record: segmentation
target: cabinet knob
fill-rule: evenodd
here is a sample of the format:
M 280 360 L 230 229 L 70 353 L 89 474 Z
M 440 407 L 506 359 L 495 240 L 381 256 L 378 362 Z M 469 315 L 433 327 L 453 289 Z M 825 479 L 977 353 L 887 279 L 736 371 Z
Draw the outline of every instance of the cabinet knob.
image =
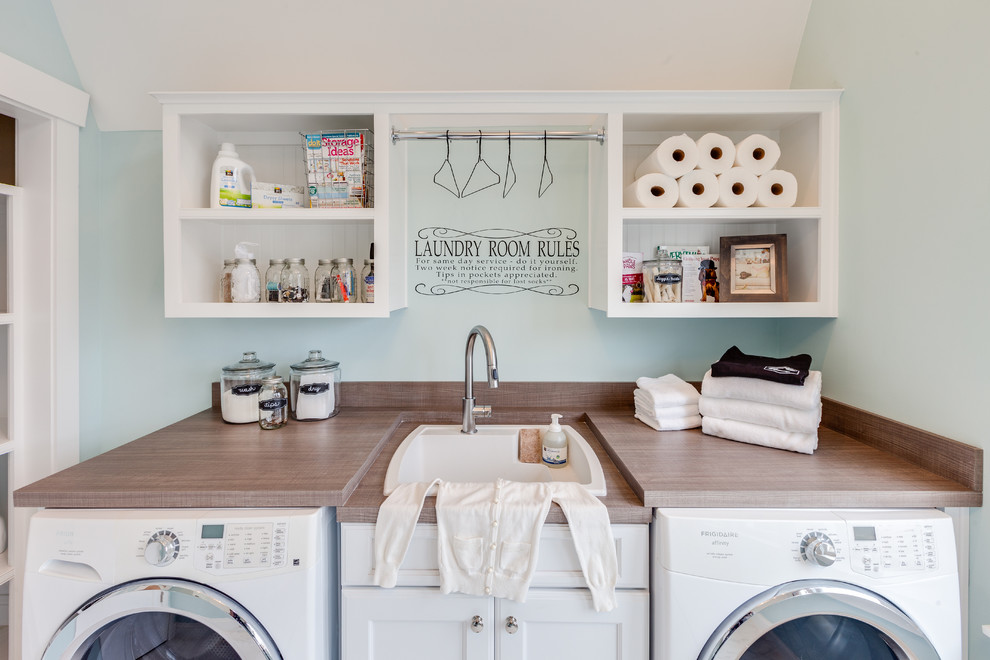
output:
M 515 634 L 518 630 L 518 624 L 517 619 L 513 616 L 507 616 L 505 623 L 505 627 L 506 631 L 510 634 Z
M 483 619 L 480 615 L 475 615 L 472 619 L 470 624 L 471 630 L 475 633 L 481 633 L 484 628 L 484 624 Z

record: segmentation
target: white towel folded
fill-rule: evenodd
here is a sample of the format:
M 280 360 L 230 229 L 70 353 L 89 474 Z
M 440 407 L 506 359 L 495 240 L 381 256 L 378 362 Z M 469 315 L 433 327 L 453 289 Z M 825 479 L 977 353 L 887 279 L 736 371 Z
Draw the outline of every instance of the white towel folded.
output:
M 803 385 L 784 384 L 755 378 L 737 377 L 713 377 L 709 369 L 702 382 L 702 394 L 712 397 L 734 399 L 781 405 L 804 410 L 809 410 L 820 406 L 822 380 L 820 371 L 810 371 Z
M 659 419 L 648 414 L 644 414 L 637 411 L 634 415 L 639 420 L 658 431 L 682 430 L 696 428 L 702 425 L 702 417 L 699 415 L 677 418 L 661 418 Z
M 696 405 L 700 395 L 696 388 L 673 374 L 668 374 L 658 378 L 641 377 L 636 380 L 637 386 L 643 390 L 645 394 L 652 399 L 653 407 L 668 407 L 686 405 Z
M 733 420 L 728 420 L 707 416 L 702 418 L 702 431 L 706 434 L 746 443 L 807 454 L 812 454 L 817 447 L 818 439 L 817 433 L 804 434 L 785 431 L 770 427 Z
M 657 418 L 671 418 L 693 416 L 699 414 L 698 404 L 667 406 L 658 406 L 653 403 L 653 399 L 643 390 L 637 388 L 634 392 L 634 403 L 638 411 L 645 412 Z
M 821 404 L 806 410 L 780 405 L 734 399 L 713 397 L 703 394 L 700 398 L 698 407 L 701 415 L 771 427 L 785 431 L 801 433 L 816 433 L 821 421 Z

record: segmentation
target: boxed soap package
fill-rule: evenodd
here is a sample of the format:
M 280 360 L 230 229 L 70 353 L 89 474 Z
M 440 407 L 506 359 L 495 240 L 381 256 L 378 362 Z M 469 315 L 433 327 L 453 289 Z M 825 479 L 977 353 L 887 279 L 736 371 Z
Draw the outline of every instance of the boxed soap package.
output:
M 304 208 L 306 204 L 306 191 L 304 187 L 300 186 L 258 182 L 252 182 L 251 189 L 251 200 L 253 208 Z
M 329 131 L 305 134 L 304 138 L 308 181 L 311 206 L 315 208 L 354 207 L 372 207 L 371 187 L 372 133 L 366 129 L 355 130 Z

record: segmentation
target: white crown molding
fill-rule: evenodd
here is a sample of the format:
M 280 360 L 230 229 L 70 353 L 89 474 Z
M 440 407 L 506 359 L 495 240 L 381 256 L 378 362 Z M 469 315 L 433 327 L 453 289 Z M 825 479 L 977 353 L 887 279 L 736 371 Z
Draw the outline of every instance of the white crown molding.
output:
M 80 127 L 85 126 L 89 101 L 88 94 L 3 53 L 0 53 L 0 99 L 7 99 L 12 103 L 30 111 L 66 121 Z

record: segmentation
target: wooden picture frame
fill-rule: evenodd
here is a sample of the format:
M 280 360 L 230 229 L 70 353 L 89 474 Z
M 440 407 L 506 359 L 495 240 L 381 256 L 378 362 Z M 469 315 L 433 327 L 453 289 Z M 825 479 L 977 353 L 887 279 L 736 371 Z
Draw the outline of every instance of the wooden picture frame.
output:
M 787 273 L 786 234 L 766 235 L 720 237 L 720 262 L 722 270 L 722 284 L 720 288 L 720 302 L 788 302 Z

